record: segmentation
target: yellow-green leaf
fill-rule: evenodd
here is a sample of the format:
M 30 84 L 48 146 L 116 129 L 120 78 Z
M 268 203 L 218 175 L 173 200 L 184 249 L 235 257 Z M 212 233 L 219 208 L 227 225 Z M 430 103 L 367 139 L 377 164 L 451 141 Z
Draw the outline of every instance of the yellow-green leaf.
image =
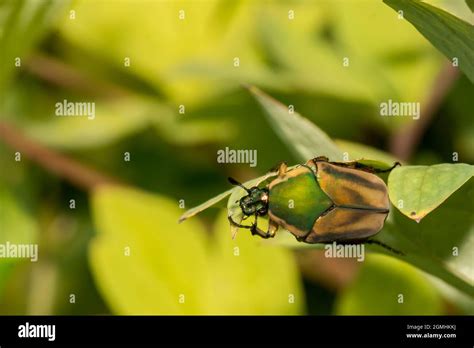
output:
M 13 194 L 2 185 L 0 188 L 0 244 L 8 242 L 16 244 L 30 244 L 36 242 L 38 227 L 35 221 L 25 210 L 19 203 Z
M 335 140 L 335 142 L 340 149 L 343 153 L 347 153 L 348 159 L 350 161 L 364 159 L 368 159 L 376 161 L 385 163 L 390 167 L 398 160 L 390 154 L 363 144 L 356 143 L 344 140 Z
M 218 195 L 199 205 L 188 210 L 183 214 L 180 217 L 178 221 L 181 222 L 194 216 L 212 206 L 216 205 L 232 193 L 235 189 L 236 188 L 232 188 Z
M 291 254 L 283 249 L 259 244 L 259 239 L 242 236 L 232 242 L 225 212 L 219 218 L 212 238 L 196 220 L 181 224 L 176 223 L 181 212 L 177 203 L 167 198 L 127 188 L 105 187 L 93 193 L 93 214 L 98 234 L 90 245 L 90 264 L 99 289 L 114 312 L 122 314 L 299 314 L 304 306 L 304 300 L 300 287 L 296 266 Z
M 0 2 L 0 51 L 2 55 L 2 67 L 0 70 L 0 94 L 3 96 L 8 85 L 13 75 L 22 71 L 18 67 L 18 63 L 23 65 L 30 52 L 34 47 L 47 33 L 51 28 L 55 20 L 63 14 L 65 9 L 69 6 L 70 0 L 31 1 L 19 0 L 17 1 L 4 1 Z
M 472 204 L 474 197 L 474 180 L 470 180 L 455 192 L 433 212 L 429 214 L 418 223 L 410 219 L 394 208 L 385 224 L 384 228 L 375 238 L 397 249 L 403 251 L 404 255 L 392 255 L 405 261 L 442 280 L 448 284 L 469 296 L 474 297 L 474 288 L 472 284 L 473 275 L 472 268 L 472 239 L 474 235 L 474 216 L 472 212 Z M 381 248 L 381 252 L 388 252 Z
M 336 313 L 343 315 L 442 315 L 442 301 L 438 292 L 427 280 L 423 273 L 406 263 L 384 255 L 371 254 L 368 255 L 355 280 L 350 286 L 341 293 L 336 302 Z
M 474 0 L 465 0 L 467 5 L 472 12 L 474 12 Z
M 384 2 L 398 12 L 403 10 L 403 17 L 407 20 L 440 51 L 451 61 L 456 58 L 458 66 L 473 83 L 474 81 L 474 26 L 440 9 L 420 1 L 406 0 L 384 0 Z
M 210 300 L 208 288 L 209 282 L 208 263 L 205 246 L 205 233 L 197 221 L 191 221 L 184 225 L 177 225 L 177 218 L 180 212 L 178 205 L 167 199 L 131 189 L 117 188 L 101 188 L 93 194 L 93 207 L 95 225 L 99 233 L 90 246 L 90 262 L 99 287 L 114 312 L 122 314 L 204 314 Z M 179 303 L 180 295 L 184 295 L 185 303 Z
M 184 120 L 179 118 L 177 113 L 164 104 L 151 99 L 130 95 L 119 100 L 107 101 L 99 100 L 94 102 L 94 109 L 84 109 L 83 116 L 56 116 L 54 107 L 41 121 L 33 122 L 25 122 L 24 126 L 28 135 L 52 147 L 64 149 L 84 149 L 107 145 L 118 141 L 125 137 L 133 135 L 145 129 L 155 127 L 161 139 L 173 144 L 188 145 L 228 140 L 235 133 L 229 122 L 221 121 L 212 122 L 207 120 L 191 119 Z M 75 104 L 78 100 L 66 100 Z M 63 100 L 59 100 L 59 104 L 63 104 Z
M 326 156 L 333 161 L 339 161 L 343 159 L 342 153 L 333 141 L 329 137 L 326 133 L 308 120 L 300 115 L 296 112 L 290 112 L 289 107 L 282 104 L 261 91 L 255 87 L 250 87 L 250 91 L 263 108 L 270 124 L 278 135 L 287 143 L 288 148 L 292 150 L 299 159 L 303 161 L 319 156 Z
M 392 204 L 400 210 L 406 216 L 414 220 L 419 221 L 445 201 L 451 194 L 457 190 L 474 175 L 474 166 L 466 164 L 440 164 L 431 166 L 404 166 L 397 168 L 391 172 L 388 180 L 389 196 Z
M 290 251 L 278 246 L 271 245 L 260 238 L 254 236 L 247 230 L 240 233 L 232 240 L 227 215 L 224 211 L 218 218 L 214 228 L 215 248 L 212 260 L 215 289 L 218 301 L 216 311 L 220 314 L 242 314 L 289 315 L 303 313 L 305 306 L 305 299 L 300 283 L 298 270 Z
M 60 27 L 61 35 L 69 41 L 106 60 L 115 67 L 123 67 L 125 56 L 130 59 L 130 71 L 157 88 L 163 91 L 166 97 L 178 104 L 184 103 L 187 107 L 192 104 L 197 104 L 238 86 L 236 82 L 221 78 L 216 80 L 215 76 L 182 73 L 183 67 L 201 62 L 212 69 L 222 69 L 227 72 L 235 71 L 234 59 L 237 55 L 242 65 L 238 69 L 241 73 L 258 71 L 261 60 L 252 47 L 252 23 L 254 16 L 249 15 L 249 11 L 239 4 L 228 9 L 228 13 L 224 14 L 219 0 L 195 1 L 178 0 L 174 1 L 142 1 L 138 7 L 134 1 L 119 1 L 110 6 L 110 1 L 98 0 L 81 0 L 75 2 L 76 19 L 71 21 L 66 17 Z M 227 20 L 222 20 L 225 15 Z
M 156 104 L 152 106 L 150 103 L 143 103 L 142 100 L 134 99 L 127 99 L 119 101 L 98 103 L 94 103 L 94 113 L 90 112 L 90 116 L 56 116 L 53 108 L 51 111 L 50 120 L 46 122 L 33 123 L 26 128 L 27 134 L 43 143 L 53 147 L 68 149 L 74 149 L 89 148 L 107 144 L 114 142 L 125 136 L 133 134 L 152 124 L 152 120 L 163 120 L 168 119 L 173 116 L 167 108 Z M 67 102 L 76 102 L 71 100 Z M 63 103 L 62 99 L 59 103 Z
M 12 193 L 0 184 L 0 244 L 4 244 L 8 242 L 12 244 L 28 244 L 37 243 L 37 239 L 38 227 L 36 222 L 21 205 Z M 23 260 L 30 262 L 30 259 L 18 258 L 6 258 L 0 257 L 0 297 L 2 296 L 3 290 L 16 263 Z

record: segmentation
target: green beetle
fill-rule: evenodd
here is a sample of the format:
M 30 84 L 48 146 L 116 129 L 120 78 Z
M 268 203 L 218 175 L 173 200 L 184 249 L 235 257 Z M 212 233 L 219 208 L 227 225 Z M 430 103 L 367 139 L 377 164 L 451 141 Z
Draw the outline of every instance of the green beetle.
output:
M 255 222 L 249 226 L 235 222 L 230 215 L 228 220 L 237 227 L 250 229 L 252 233 L 265 238 L 273 237 L 280 226 L 292 233 L 298 240 L 306 243 L 361 242 L 379 232 L 382 228 L 389 211 L 389 202 L 387 188 L 383 180 L 373 173 L 387 172 L 401 164 L 397 163 L 387 170 L 380 170 L 358 162 L 331 162 L 325 157 L 318 157 L 308 161 L 304 164 L 289 170 L 284 162 L 279 166 L 277 177 L 263 188 L 256 187 L 246 188 L 234 179 L 229 178 L 230 182 L 243 188 L 248 193 L 240 199 L 239 203 L 244 219 L 255 215 Z M 257 225 L 258 217 L 269 215 L 269 226 L 267 231 L 261 230 Z

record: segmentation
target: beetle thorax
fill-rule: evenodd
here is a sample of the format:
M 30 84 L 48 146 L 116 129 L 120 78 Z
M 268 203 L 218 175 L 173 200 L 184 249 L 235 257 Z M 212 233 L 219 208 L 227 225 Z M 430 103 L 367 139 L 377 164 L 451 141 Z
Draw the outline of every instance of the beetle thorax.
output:
M 253 187 L 249 190 L 249 194 L 241 198 L 239 204 L 242 210 L 243 214 L 248 216 L 253 215 L 257 215 L 262 216 L 267 214 L 268 208 L 268 197 L 269 199 L 268 188 L 261 189 L 257 187 Z

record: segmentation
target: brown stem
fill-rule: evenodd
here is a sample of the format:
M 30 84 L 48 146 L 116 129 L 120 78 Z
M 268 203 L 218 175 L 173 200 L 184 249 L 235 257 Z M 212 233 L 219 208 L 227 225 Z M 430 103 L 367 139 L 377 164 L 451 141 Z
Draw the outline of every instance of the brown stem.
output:
M 114 84 L 101 80 L 96 79 L 92 76 L 84 76 L 83 73 L 53 57 L 45 55 L 40 53 L 36 53 L 27 61 L 25 66 L 27 71 L 40 78 L 58 86 L 68 89 L 77 90 L 89 94 L 102 96 L 108 98 L 116 98 L 129 96 L 130 92 Z
M 95 170 L 50 149 L 39 143 L 27 138 L 17 129 L 12 125 L 4 121 L 0 121 L 0 139 L 14 150 L 20 153 L 39 165 L 43 168 L 67 180 L 74 185 L 87 190 L 91 190 L 100 185 L 109 184 L 121 184 L 118 180 L 100 173 Z
M 389 146 L 390 152 L 403 161 L 408 161 L 413 154 L 420 142 L 433 117 L 436 112 L 459 75 L 459 69 L 452 66 L 452 63 L 447 63 L 440 72 L 427 98 L 427 102 L 424 104 L 420 114 L 420 118 L 397 131 L 391 137 Z

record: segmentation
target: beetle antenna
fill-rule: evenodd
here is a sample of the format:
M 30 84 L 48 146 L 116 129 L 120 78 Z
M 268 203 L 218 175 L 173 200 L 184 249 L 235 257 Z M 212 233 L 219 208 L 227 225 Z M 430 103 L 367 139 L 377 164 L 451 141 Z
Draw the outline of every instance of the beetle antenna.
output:
M 233 185 L 238 186 L 245 190 L 248 193 L 250 193 L 250 190 L 233 178 L 232 177 L 228 177 L 228 181 Z

